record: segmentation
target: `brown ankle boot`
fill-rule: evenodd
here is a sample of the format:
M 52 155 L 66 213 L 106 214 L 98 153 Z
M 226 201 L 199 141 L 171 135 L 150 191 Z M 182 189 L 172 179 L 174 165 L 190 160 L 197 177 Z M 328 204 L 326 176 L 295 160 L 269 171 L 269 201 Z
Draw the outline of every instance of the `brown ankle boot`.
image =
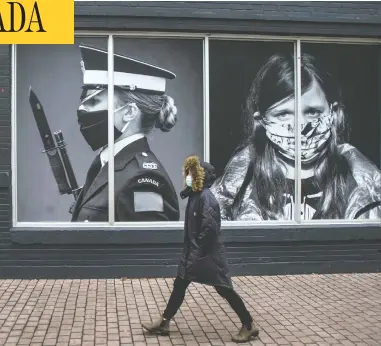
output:
M 250 331 L 246 326 L 242 326 L 239 332 L 239 333 L 232 337 L 233 342 L 242 343 L 250 341 L 250 339 L 258 336 L 259 334 L 259 329 L 255 326 L 254 322 L 252 322 Z
M 153 334 L 156 334 L 165 336 L 169 335 L 170 331 L 169 324 L 170 326 L 170 320 L 166 320 L 162 317 L 159 318 L 151 323 L 143 323 L 142 326 L 145 329 L 149 332 Z

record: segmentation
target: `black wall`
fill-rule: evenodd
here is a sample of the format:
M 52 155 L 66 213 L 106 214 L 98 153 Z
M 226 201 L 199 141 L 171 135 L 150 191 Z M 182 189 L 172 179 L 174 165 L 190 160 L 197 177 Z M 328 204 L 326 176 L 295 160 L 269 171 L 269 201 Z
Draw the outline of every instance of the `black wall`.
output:
M 140 231 L 91 229 L 84 231 L 57 229 L 12 229 L 11 212 L 11 48 L 3 44 L 0 48 L 0 277 L 27 278 L 54 278 L 173 276 L 176 272 L 176 263 L 180 252 L 182 237 L 182 230 L 152 230 Z M 105 32 L 116 30 L 207 32 L 264 34 L 271 35 L 306 35 L 381 38 L 381 3 L 375 2 L 206 2 L 88 2 L 75 2 L 76 30 L 97 30 Z M 224 231 L 231 266 L 233 275 L 242 275 L 345 272 L 362 272 L 379 271 L 381 267 L 381 227 L 364 227 L 356 226 L 324 228 L 304 227 L 299 229 L 266 226 L 262 229 L 248 230 L 233 229 Z

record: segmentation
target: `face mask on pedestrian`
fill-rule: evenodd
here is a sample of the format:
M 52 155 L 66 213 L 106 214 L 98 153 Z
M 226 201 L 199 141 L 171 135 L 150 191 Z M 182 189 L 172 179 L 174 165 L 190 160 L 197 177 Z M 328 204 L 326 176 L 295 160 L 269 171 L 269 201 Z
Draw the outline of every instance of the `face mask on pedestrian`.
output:
M 92 149 L 94 151 L 108 144 L 108 110 L 92 111 L 78 110 L 77 112 L 78 122 L 80 126 L 80 130 L 82 134 L 86 141 Z M 127 121 L 122 130 L 117 129 L 114 125 L 114 140 L 118 139 L 126 130 L 131 121 Z M 113 112 L 115 114 L 128 105 L 124 105 Z
M 186 178 L 185 183 L 186 181 L 186 185 L 189 187 L 192 187 L 192 178 L 189 174 Z
M 332 106 L 328 114 L 322 115 L 318 119 L 308 122 L 301 123 L 301 162 L 306 164 L 311 162 L 320 155 L 321 150 L 327 142 L 331 136 L 331 128 L 333 124 Z M 263 116 L 262 121 L 263 125 L 266 131 L 266 135 L 271 142 L 273 143 L 280 153 L 291 160 L 295 160 L 295 138 L 294 123 L 290 123 L 282 124 L 268 121 Z

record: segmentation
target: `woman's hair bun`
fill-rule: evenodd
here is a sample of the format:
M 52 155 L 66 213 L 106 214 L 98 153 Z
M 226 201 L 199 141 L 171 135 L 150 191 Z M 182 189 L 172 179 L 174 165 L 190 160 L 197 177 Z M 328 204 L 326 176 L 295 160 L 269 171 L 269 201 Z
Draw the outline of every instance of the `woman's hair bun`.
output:
M 165 95 L 163 97 L 164 99 L 162 107 L 160 111 L 159 116 L 157 120 L 156 127 L 160 129 L 161 131 L 166 132 L 170 131 L 177 121 L 177 107 L 175 106 L 173 98 L 169 96 Z

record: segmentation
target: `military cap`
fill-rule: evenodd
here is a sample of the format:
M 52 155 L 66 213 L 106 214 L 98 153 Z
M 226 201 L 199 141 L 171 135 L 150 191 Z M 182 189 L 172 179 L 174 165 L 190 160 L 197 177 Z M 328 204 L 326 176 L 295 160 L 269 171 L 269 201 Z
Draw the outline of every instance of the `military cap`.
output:
M 156 94 L 162 94 L 166 91 L 166 79 L 173 79 L 177 76 L 169 71 L 148 63 L 127 56 L 123 56 L 118 54 L 114 54 L 114 85 L 125 89 Z M 80 44 L 80 49 L 82 58 L 81 63 L 81 67 L 83 74 L 83 85 L 86 87 L 98 86 L 103 86 L 107 87 L 108 83 L 108 51 Z

